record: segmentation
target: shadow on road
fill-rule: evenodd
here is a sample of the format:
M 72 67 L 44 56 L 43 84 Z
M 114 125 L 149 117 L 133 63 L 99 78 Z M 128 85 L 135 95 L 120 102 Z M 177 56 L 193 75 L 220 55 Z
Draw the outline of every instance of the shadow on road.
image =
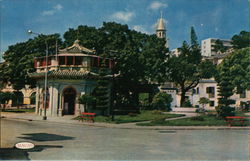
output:
M 21 134 L 23 135 L 27 135 L 23 137 L 17 137 L 19 138 L 27 140 L 38 141 L 42 142 L 45 141 L 52 141 L 67 140 L 72 140 L 75 138 L 73 137 L 66 136 L 53 134 L 43 133 L 31 133 L 29 134 Z
M 46 149 L 53 148 L 63 148 L 63 146 L 57 145 L 38 145 L 36 146 L 32 149 L 27 150 L 23 150 L 14 148 L 0 148 L 0 160 L 30 160 L 29 156 L 29 152 L 40 152 Z
M 176 133 L 176 131 L 157 131 L 160 133 Z
M 30 160 L 29 156 L 28 158 L 29 155 L 27 151 L 21 150 L 14 148 L 1 148 L 0 151 L 0 160 Z

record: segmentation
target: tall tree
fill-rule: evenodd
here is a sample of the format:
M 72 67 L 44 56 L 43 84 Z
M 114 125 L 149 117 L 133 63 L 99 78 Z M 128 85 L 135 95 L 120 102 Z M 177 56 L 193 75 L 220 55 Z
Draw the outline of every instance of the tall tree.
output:
M 197 36 L 195 32 L 195 30 L 193 26 L 192 25 L 190 32 L 190 42 L 191 46 L 198 46 L 199 42 L 198 44 Z
M 240 34 L 236 35 L 235 35 L 231 38 L 233 47 L 236 49 L 247 48 L 245 47 L 250 47 L 250 32 L 245 31 L 241 31 Z
M 113 22 L 104 22 L 102 27 L 97 29 L 90 27 L 80 27 L 80 26 L 76 29 L 71 29 L 64 34 L 65 43 L 66 41 L 70 46 L 77 37 L 77 33 L 81 44 L 86 47 L 92 48 L 91 43 L 92 45 L 96 44 L 97 55 L 100 55 L 104 53 L 113 53 L 113 55 L 109 55 L 109 57 L 115 59 L 117 62 L 114 69 L 114 73 L 120 73 L 119 83 L 116 83 L 116 88 L 119 89 L 119 93 L 117 98 L 122 98 L 123 102 L 126 100 L 132 104 L 136 105 L 138 93 L 135 89 L 140 84 L 146 84 L 150 82 L 164 82 L 163 77 L 166 72 L 165 71 L 166 62 L 165 61 L 167 57 L 167 50 L 165 47 L 165 40 L 156 38 L 156 35 L 148 35 L 129 29 L 127 25 L 123 25 Z M 81 32 L 79 28 L 83 28 Z
M 181 48 L 177 49 L 180 51 L 180 55 L 178 57 L 174 56 L 169 59 L 168 62 L 168 80 L 175 83 L 180 89 L 181 95 L 180 105 L 184 105 L 186 92 L 192 89 L 197 86 L 200 80 L 204 78 L 211 78 L 215 73 L 215 66 L 209 61 L 202 61 L 199 47 L 195 46 L 190 46 L 185 42 L 184 42 Z
M 237 50 L 223 60 L 223 62 L 217 67 L 218 69 L 218 73 L 216 76 L 216 81 L 218 82 L 219 88 L 219 95 L 221 96 L 219 99 L 219 105 L 217 109 L 218 114 L 223 117 L 229 115 L 233 115 L 234 111 L 234 109 L 230 106 L 236 102 L 230 98 L 235 92 L 237 93 L 241 93 L 248 89 L 249 91 L 250 87 L 250 66 L 249 61 L 250 63 L 250 58 L 249 51 L 250 53 L 250 48 L 245 48 L 243 49 Z
M 59 47 L 62 41 L 61 41 L 60 36 L 57 34 L 52 35 L 44 36 L 46 35 L 40 35 L 36 37 L 33 39 L 29 39 L 28 41 L 9 46 L 8 50 L 5 53 L 3 57 L 7 66 L 6 68 L 0 68 L 5 70 L 3 74 L 4 80 L 5 81 L 10 82 L 15 90 L 19 90 L 23 88 L 25 84 L 31 85 L 33 88 L 35 85 L 35 81 L 28 76 L 28 72 L 34 72 L 34 58 L 36 57 L 45 56 L 46 46 L 45 40 L 48 44 L 49 54 L 55 54 L 55 45 L 57 40 L 58 42 Z
M 109 81 L 104 77 L 108 74 L 106 69 L 105 66 L 105 58 L 101 64 L 101 68 L 99 70 L 99 74 L 100 78 L 97 82 L 97 86 L 94 91 L 95 91 L 96 102 L 96 106 L 95 108 L 102 111 L 102 115 L 104 115 L 106 109 L 107 110 L 109 106 L 109 97 L 110 93 L 109 88 Z
M 33 63 L 34 57 L 45 56 L 45 39 L 48 43 L 49 49 L 49 54 L 53 54 L 55 50 L 55 42 L 57 38 L 59 46 L 64 47 L 72 45 L 76 39 L 80 39 L 80 44 L 88 48 L 96 50 L 96 54 L 100 55 L 104 53 L 109 53 L 113 50 L 115 54 L 109 57 L 116 59 L 117 63 L 113 71 L 117 74 L 120 73 L 119 86 L 116 88 L 122 89 L 120 95 L 122 95 L 130 100 L 132 100 L 137 97 L 137 92 L 134 87 L 136 87 L 140 84 L 146 84 L 150 82 L 162 82 L 164 81 L 163 77 L 165 73 L 166 60 L 168 51 L 165 47 L 165 40 L 156 38 L 156 35 L 148 35 L 129 29 L 127 25 L 123 25 L 113 22 L 104 22 L 100 28 L 79 25 L 76 29 L 70 29 L 63 34 L 64 42 L 60 39 L 60 35 L 56 34 L 45 36 L 41 35 L 22 43 L 18 43 L 9 47 L 4 56 L 4 58 L 8 64 L 4 74 L 9 82 L 13 84 L 15 89 L 19 89 L 23 88 L 25 84 L 35 85 L 35 81 L 28 77 L 28 72 L 34 72 L 34 67 Z

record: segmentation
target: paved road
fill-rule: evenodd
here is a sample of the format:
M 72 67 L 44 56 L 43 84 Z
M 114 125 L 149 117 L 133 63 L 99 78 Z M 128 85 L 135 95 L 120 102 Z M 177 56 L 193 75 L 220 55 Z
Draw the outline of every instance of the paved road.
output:
M 65 124 L 57 123 L 49 123 L 40 121 L 25 121 L 1 119 L 1 144 L 0 159 L 7 159 L 46 160 L 123 160 L 196 160 L 248 160 L 248 131 L 240 130 L 180 130 L 176 131 L 168 130 L 148 130 L 107 128 Z M 36 146 L 35 150 L 23 151 L 12 149 L 13 145 L 20 141 L 28 141 L 33 142 Z

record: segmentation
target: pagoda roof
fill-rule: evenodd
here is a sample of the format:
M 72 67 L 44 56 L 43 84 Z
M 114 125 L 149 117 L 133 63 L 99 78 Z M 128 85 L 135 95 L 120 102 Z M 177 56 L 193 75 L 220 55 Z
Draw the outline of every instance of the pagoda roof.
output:
M 48 76 L 49 79 L 100 79 L 100 78 L 99 74 L 87 71 L 83 71 L 67 70 L 55 70 L 53 71 L 49 71 L 47 76 Z M 29 76 L 36 79 L 44 79 L 45 77 L 45 72 L 38 73 L 34 72 L 35 73 L 30 73 Z M 113 75 L 108 75 L 104 77 L 107 78 L 111 78 L 112 76 Z
M 89 54 L 95 54 L 95 50 L 92 50 L 82 46 L 78 43 L 80 42 L 77 38 L 77 41 L 76 39 L 72 46 L 68 47 L 64 49 L 59 50 L 59 55 L 63 55 L 61 54 L 65 55 L 66 53 L 71 55 L 72 53 L 76 54 L 74 53 L 80 54 L 78 53 Z

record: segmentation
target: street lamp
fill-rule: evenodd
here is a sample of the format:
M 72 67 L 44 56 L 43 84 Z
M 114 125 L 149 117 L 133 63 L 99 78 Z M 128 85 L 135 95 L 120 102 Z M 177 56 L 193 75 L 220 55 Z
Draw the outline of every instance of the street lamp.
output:
M 111 120 L 114 121 L 115 109 L 114 110 L 115 106 L 114 108 L 115 104 L 114 106 L 115 94 L 115 74 L 114 67 L 113 65 L 111 70 L 112 74 L 112 84 L 111 91 L 112 95 L 111 98 L 112 96 L 111 101 L 111 108 L 112 114 L 111 112 L 112 117 L 111 115 Z M 116 55 L 118 52 L 113 50 L 109 50 L 109 56 L 111 57 L 113 58 L 111 58 L 115 66 L 115 62 L 117 59 Z
M 48 80 L 47 82 L 48 76 L 48 44 L 46 39 L 45 38 L 46 52 L 46 59 L 45 74 L 45 81 L 44 85 L 45 83 L 44 87 L 45 86 L 44 90 L 45 88 L 44 95 L 44 113 L 43 120 L 47 120 L 46 111 L 47 94 L 47 88 Z M 42 34 L 33 32 L 32 30 L 28 30 L 28 34 L 32 35 L 30 34 L 39 35 L 44 35 Z

